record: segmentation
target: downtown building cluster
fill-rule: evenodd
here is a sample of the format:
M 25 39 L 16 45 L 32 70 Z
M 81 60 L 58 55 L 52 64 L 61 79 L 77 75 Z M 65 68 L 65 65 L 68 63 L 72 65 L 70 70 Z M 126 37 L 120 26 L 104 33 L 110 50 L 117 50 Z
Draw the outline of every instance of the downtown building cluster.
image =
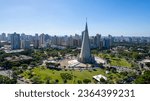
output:
M 34 49 L 42 48 L 46 48 L 50 47 L 57 48 L 64 48 L 68 47 L 75 48 L 80 48 L 82 43 L 83 35 L 83 31 L 81 35 L 75 34 L 73 37 L 72 35 L 68 36 L 67 35 L 63 36 L 51 36 L 47 34 L 41 33 L 43 34 L 37 35 L 39 34 L 31 35 L 27 35 L 23 33 L 21 34 L 19 34 L 15 32 L 11 34 L 7 34 L 7 37 L 5 32 L 0 35 L 0 47 L 7 48 L 10 46 L 10 50 L 27 49 L 36 48 Z M 101 48 L 109 49 L 111 47 L 112 41 L 112 36 L 109 35 L 108 37 L 102 38 L 100 34 L 96 34 L 96 36 L 91 36 L 90 39 L 90 47 L 92 48 L 96 48 L 103 49 Z
M 77 34 L 68 36 L 67 35 L 61 36 L 55 36 L 57 35 L 52 36 L 43 33 L 41 34 L 30 35 L 26 35 L 25 33 L 20 34 L 15 32 L 11 34 L 8 34 L 4 33 L 0 34 L 0 47 L 3 49 L 13 50 L 24 49 L 31 49 L 36 48 L 34 49 L 42 48 L 46 48 L 50 47 L 55 48 L 64 48 L 68 47 L 75 48 L 80 48 L 82 44 L 83 35 L 84 31 L 80 34 L 81 35 Z M 106 49 L 110 49 L 113 43 L 116 42 L 121 42 L 138 43 L 150 43 L 150 37 L 126 37 L 122 36 L 118 37 L 113 37 L 110 35 L 106 36 L 102 36 L 99 34 L 94 35 L 96 36 L 91 36 L 89 37 L 90 43 L 90 48 Z
M 116 42 L 121 42 L 134 43 L 150 43 L 150 37 L 138 37 L 132 36 L 134 37 L 121 36 L 115 36 L 117 37 L 113 37 L 113 41 Z

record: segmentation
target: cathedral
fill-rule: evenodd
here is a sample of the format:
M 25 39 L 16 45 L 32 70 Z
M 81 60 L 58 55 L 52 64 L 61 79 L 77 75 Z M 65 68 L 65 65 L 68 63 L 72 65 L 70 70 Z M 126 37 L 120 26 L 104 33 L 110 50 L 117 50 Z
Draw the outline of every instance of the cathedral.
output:
M 85 31 L 84 31 L 82 43 L 81 50 L 80 54 L 78 58 L 78 61 L 82 63 L 94 63 L 95 61 L 94 57 L 91 55 L 90 44 L 89 36 L 88 31 L 88 26 L 86 21 Z

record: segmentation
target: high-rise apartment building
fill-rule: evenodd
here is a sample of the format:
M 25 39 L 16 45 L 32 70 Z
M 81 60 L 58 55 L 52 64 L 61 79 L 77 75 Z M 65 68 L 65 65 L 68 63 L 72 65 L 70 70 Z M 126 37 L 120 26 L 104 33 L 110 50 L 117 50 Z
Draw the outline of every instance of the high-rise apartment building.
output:
M 104 38 L 103 41 L 103 48 L 106 49 L 110 49 L 111 47 L 111 43 L 109 38 Z
M 35 36 L 33 42 L 34 48 L 37 48 L 35 49 L 39 48 L 39 38 L 38 34 L 35 34 Z
M 44 48 L 46 45 L 45 39 L 45 35 L 46 34 L 42 33 L 39 38 L 39 46 L 40 48 Z
M 20 34 L 17 34 L 15 31 L 12 35 L 11 33 L 11 48 L 12 50 L 19 49 L 20 49 Z
M 28 40 L 21 40 L 21 48 L 24 49 L 30 49 L 30 41 Z
M 100 48 L 100 44 L 101 36 L 100 34 L 96 34 L 95 39 L 94 38 L 96 48 Z

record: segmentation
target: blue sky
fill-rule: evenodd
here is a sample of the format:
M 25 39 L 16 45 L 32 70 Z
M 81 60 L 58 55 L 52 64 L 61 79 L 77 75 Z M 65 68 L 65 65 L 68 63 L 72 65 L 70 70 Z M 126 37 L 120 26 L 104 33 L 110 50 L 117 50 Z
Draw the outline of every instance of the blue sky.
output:
M 94 35 L 97 33 L 99 33 L 105 36 L 109 34 L 116 36 L 124 35 L 125 36 L 150 36 L 150 0 L 0 0 L 0 33 L 4 32 L 9 33 L 16 32 L 21 33 L 23 32 L 27 34 L 42 33 L 47 33 L 51 35 L 74 35 L 75 33 L 80 34 L 84 30 L 85 26 L 86 17 L 88 18 L 88 22 L 89 32 L 90 35 Z

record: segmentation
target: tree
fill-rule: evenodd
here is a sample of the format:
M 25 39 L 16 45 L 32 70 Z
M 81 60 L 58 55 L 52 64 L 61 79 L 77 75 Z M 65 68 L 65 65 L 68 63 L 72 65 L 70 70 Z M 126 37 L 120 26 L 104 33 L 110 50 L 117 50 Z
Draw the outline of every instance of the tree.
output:
M 15 79 L 11 79 L 8 77 L 1 75 L 0 76 L 0 84 L 16 84 L 17 82 L 17 80 Z
M 73 75 L 72 75 L 68 73 L 61 73 L 60 75 L 63 80 L 72 80 L 73 79 Z
M 12 71 L 18 70 L 19 68 L 15 66 L 13 68 L 12 66 Z
M 106 81 L 102 76 L 100 79 L 100 82 L 105 83 L 106 83 Z
M 46 78 L 46 84 L 50 84 L 50 78 Z
M 41 80 L 39 76 L 35 76 L 30 80 L 34 83 L 32 84 L 39 84 L 43 83 Z
M 8 69 L 12 68 L 12 63 L 9 61 L 3 61 L 2 66 L 3 67 L 6 69 Z
M 89 79 L 85 79 L 82 81 L 86 84 L 91 83 L 91 80 Z
M 101 63 L 100 62 L 99 67 L 102 67 L 103 65 L 103 63 Z
M 65 78 L 64 83 L 67 83 L 67 80 Z
M 31 55 L 34 51 L 32 49 L 28 49 L 19 53 L 23 55 L 31 56 Z
M 76 81 L 79 83 L 77 84 L 82 84 L 82 81 L 80 80 Z
M 150 62 L 144 64 L 149 67 L 150 67 Z
M 33 67 L 36 66 L 36 62 L 34 61 L 29 64 Z
M 55 83 L 59 83 L 59 80 L 57 79 L 56 78 Z
M 136 80 L 135 81 L 136 84 L 150 84 L 150 71 L 145 71 L 143 75 L 138 76 Z
M 27 64 L 23 64 L 21 65 L 23 70 L 25 70 L 29 67 L 28 66 Z
M 73 79 L 73 75 L 68 73 L 61 73 L 60 75 L 64 82 L 65 83 L 67 83 L 67 80 L 72 80 Z

